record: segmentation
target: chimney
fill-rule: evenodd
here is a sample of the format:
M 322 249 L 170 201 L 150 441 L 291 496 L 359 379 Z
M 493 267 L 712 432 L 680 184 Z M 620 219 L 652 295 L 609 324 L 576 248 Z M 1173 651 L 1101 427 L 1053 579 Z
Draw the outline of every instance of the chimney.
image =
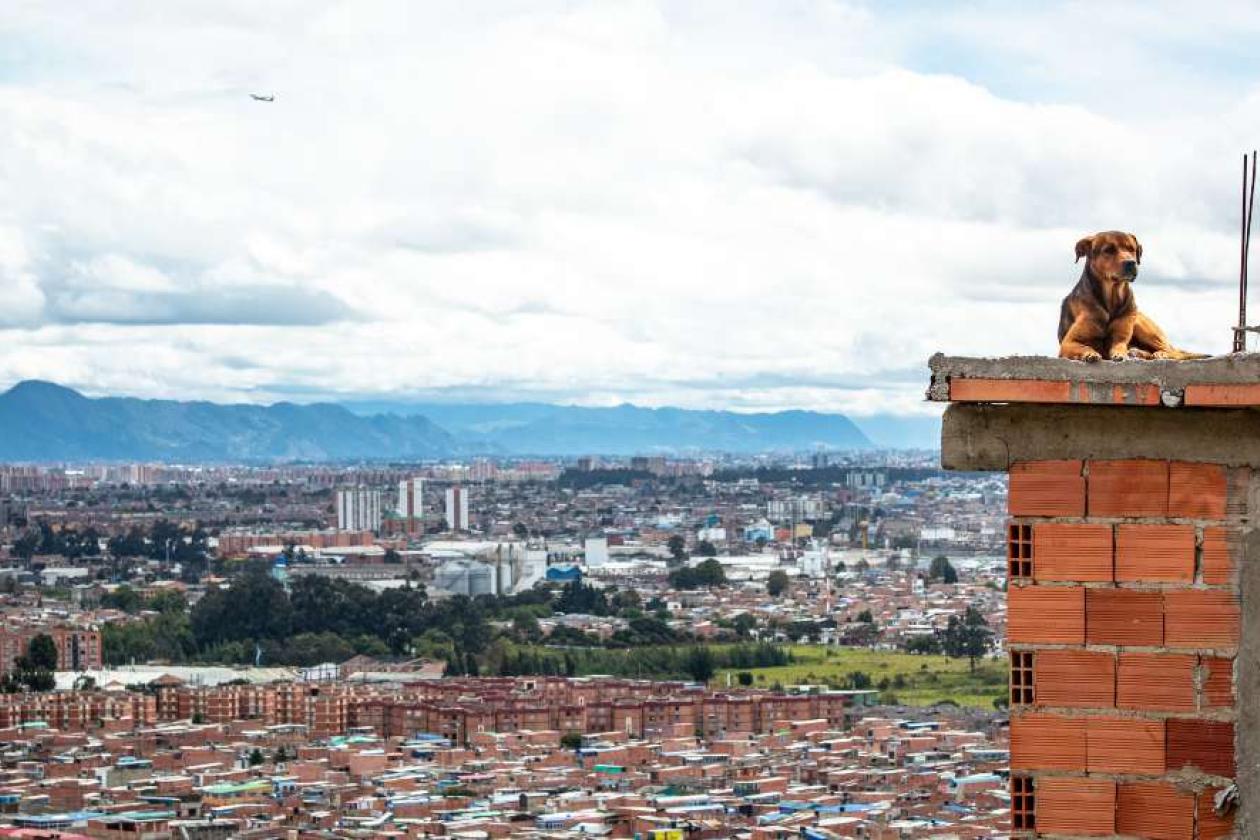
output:
M 1086 363 L 1046 358 L 970 359 L 936 355 L 928 399 L 949 403 L 943 418 L 941 457 L 946 470 L 1001 470 L 1009 475 L 1007 642 L 1010 663 L 1012 836 L 1175 838 L 1260 837 L 1260 539 L 1254 524 L 1260 493 L 1260 356 L 1235 356 L 1189 362 Z M 1237 807 L 1224 793 L 1237 783 Z

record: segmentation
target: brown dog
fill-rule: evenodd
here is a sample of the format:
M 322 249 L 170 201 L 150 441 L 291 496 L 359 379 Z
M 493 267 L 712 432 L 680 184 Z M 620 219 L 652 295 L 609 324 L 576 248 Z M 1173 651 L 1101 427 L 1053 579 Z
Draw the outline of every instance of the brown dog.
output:
M 1130 286 L 1136 279 L 1143 248 L 1133 234 L 1116 231 L 1108 231 L 1085 237 L 1076 244 L 1076 261 L 1085 256 L 1086 264 L 1080 280 L 1062 303 L 1059 329 L 1060 357 L 1091 362 L 1107 359 L 1120 362 L 1127 358 L 1184 360 L 1202 358 L 1207 356 L 1176 349 L 1157 325 L 1138 309 Z

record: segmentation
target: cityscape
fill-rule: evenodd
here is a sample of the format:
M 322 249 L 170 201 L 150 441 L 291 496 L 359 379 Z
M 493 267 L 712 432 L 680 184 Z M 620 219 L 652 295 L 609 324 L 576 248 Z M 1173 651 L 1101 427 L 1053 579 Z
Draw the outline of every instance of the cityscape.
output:
M 763 0 L 10 0 L 0 4 L 0 839 L 39 840 L 1258 840 L 1260 825 L 1260 499 L 1260 327 L 1248 312 L 1250 246 L 1260 130 L 1260 3 Z
M 1009 819 L 1005 662 L 1006 484 L 1001 475 L 944 473 L 934 453 L 817 451 L 795 455 L 497 460 L 404 464 L 187 465 L 139 463 L 2 466 L 4 619 L 0 647 L 8 694 L 0 695 L 0 727 L 13 763 L 1 791 L 12 828 L 72 836 L 354 836 L 358 832 L 404 836 L 788 836 L 810 831 L 821 837 L 1004 836 Z

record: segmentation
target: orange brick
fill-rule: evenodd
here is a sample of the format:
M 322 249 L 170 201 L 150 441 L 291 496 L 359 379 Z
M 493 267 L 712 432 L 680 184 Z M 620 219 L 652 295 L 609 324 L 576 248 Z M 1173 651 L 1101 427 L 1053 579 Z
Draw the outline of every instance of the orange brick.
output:
M 1014 643 L 1038 643 L 1083 644 L 1085 640 L 1085 591 L 1083 587 L 1061 587 L 1029 586 L 1025 587 L 1011 587 L 1008 591 L 1007 641 Z
M 1112 541 L 1112 526 L 1091 524 L 1040 523 L 1033 526 L 1033 568 L 1035 580 L 1058 581 L 1107 582 L 1113 580 Z
M 1136 646 L 1158 646 L 1164 643 L 1163 593 L 1118 589 L 1088 589 L 1086 595 L 1086 639 L 1089 644 Z
M 1089 465 L 1088 490 L 1088 512 L 1090 516 L 1129 517 L 1166 517 L 1168 512 L 1169 468 L 1167 462 L 1148 460 L 1121 460 L 1117 461 L 1091 461 Z
M 1131 525 L 1121 524 L 1116 530 L 1115 580 L 1125 582 L 1192 582 L 1194 576 L 1195 556 L 1195 533 L 1192 525 Z
M 1227 485 L 1225 469 L 1221 465 L 1173 461 L 1170 465 L 1168 516 L 1201 519 L 1221 519 L 1225 517 L 1227 504 Z
M 1028 379 L 954 378 L 950 382 L 950 400 L 956 402 L 1007 402 L 1062 403 L 1070 401 L 1070 382 Z
M 1086 720 L 1087 766 L 1089 772 L 1133 773 L 1138 774 L 1162 774 L 1165 770 L 1166 733 L 1164 720 L 1095 717 Z
M 1196 710 L 1195 674 L 1198 663 L 1198 656 L 1179 654 L 1123 653 L 1119 653 L 1116 683 L 1116 705 L 1121 708 L 1173 712 L 1191 712 Z
M 1225 528 L 1211 527 L 1204 529 L 1201 555 L 1202 577 L 1204 584 L 1225 585 L 1233 582 L 1238 548 L 1236 534 Z
M 1233 723 L 1203 720 L 1169 719 L 1167 723 L 1167 746 L 1166 765 L 1169 773 L 1187 767 L 1194 767 L 1204 773 L 1229 778 L 1235 776 L 1234 745 L 1234 727 Z
M 1082 836 L 1103 836 L 1116 834 L 1116 785 L 1113 781 L 1087 778 L 1067 778 L 1045 777 L 1037 780 L 1035 792 L 1036 827 L 1040 833 Z
M 1226 516 L 1242 516 L 1248 514 L 1248 504 L 1247 500 L 1253 470 L 1249 467 L 1237 467 L 1227 470 L 1227 489 L 1226 512 Z
M 1208 707 L 1232 707 L 1235 703 L 1233 684 L 1233 670 L 1234 660 L 1226 658 L 1204 657 L 1202 661 L 1203 677 L 1203 706 Z
M 1227 648 L 1237 646 L 1240 630 L 1240 609 L 1236 596 L 1228 590 L 1203 590 L 1187 589 L 1164 592 L 1165 608 L 1165 644 L 1170 647 L 1195 648 Z
M 1190 792 L 1184 792 L 1169 784 L 1157 782 L 1134 782 L 1118 784 L 1115 833 L 1157 840 L 1194 840 L 1195 808 L 1195 795 Z
M 1110 397 L 1110 402 L 1114 404 L 1156 406 L 1161 404 L 1161 395 L 1159 386 L 1147 383 L 1124 385 L 1118 384 L 1114 385 Z M 1079 399 L 1076 401 L 1101 402 L 1091 398 Z
M 1221 816 L 1216 813 L 1214 799 L 1219 790 L 1215 789 L 1206 789 L 1199 793 L 1197 805 L 1198 835 L 1199 840 L 1222 840 L 1232 836 L 1234 828 L 1234 814 L 1232 810 L 1225 816 Z
M 1034 669 L 1035 703 L 1044 706 L 1110 708 L 1115 706 L 1116 692 L 1115 658 L 1110 653 L 1079 650 L 1040 650 L 1035 653 Z
M 1045 461 L 1021 462 L 1012 465 L 1009 474 L 1008 507 L 1010 514 L 1018 516 L 1083 516 L 1085 512 L 1085 480 L 1082 474 L 1082 462 L 1078 460 L 1063 461 Z
M 1032 712 L 1012 714 L 1010 725 L 1010 752 L 1011 768 L 1018 770 L 1059 770 L 1083 772 L 1086 768 L 1086 719 Z
M 1191 384 L 1186 387 L 1184 402 L 1185 406 L 1215 406 L 1220 407 L 1260 405 L 1260 384 L 1251 383 L 1249 384 Z

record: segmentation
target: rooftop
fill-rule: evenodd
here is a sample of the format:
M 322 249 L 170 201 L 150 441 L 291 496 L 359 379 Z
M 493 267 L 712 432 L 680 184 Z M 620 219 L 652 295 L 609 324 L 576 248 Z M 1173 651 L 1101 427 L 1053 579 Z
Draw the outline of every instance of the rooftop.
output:
M 970 358 L 948 356 L 938 353 L 929 360 L 932 377 L 927 396 L 931 401 L 965 403 L 1047 403 L 1184 407 L 1260 407 L 1260 354 L 1236 354 L 1195 361 L 1104 361 L 1092 363 L 1049 357 Z
M 1196 361 L 1139 361 L 1089 363 L 1046 357 L 969 358 L 937 354 L 930 359 L 931 379 L 927 399 L 951 404 L 943 416 L 941 447 L 942 466 L 957 470 L 1008 470 L 1013 463 L 1035 460 L 1112 459 L 1174 459 L 1237 466 L 1260 462 L 1260 412 L 1252 410 L 1260 407 L 1260 354 L 1237 354 Z

